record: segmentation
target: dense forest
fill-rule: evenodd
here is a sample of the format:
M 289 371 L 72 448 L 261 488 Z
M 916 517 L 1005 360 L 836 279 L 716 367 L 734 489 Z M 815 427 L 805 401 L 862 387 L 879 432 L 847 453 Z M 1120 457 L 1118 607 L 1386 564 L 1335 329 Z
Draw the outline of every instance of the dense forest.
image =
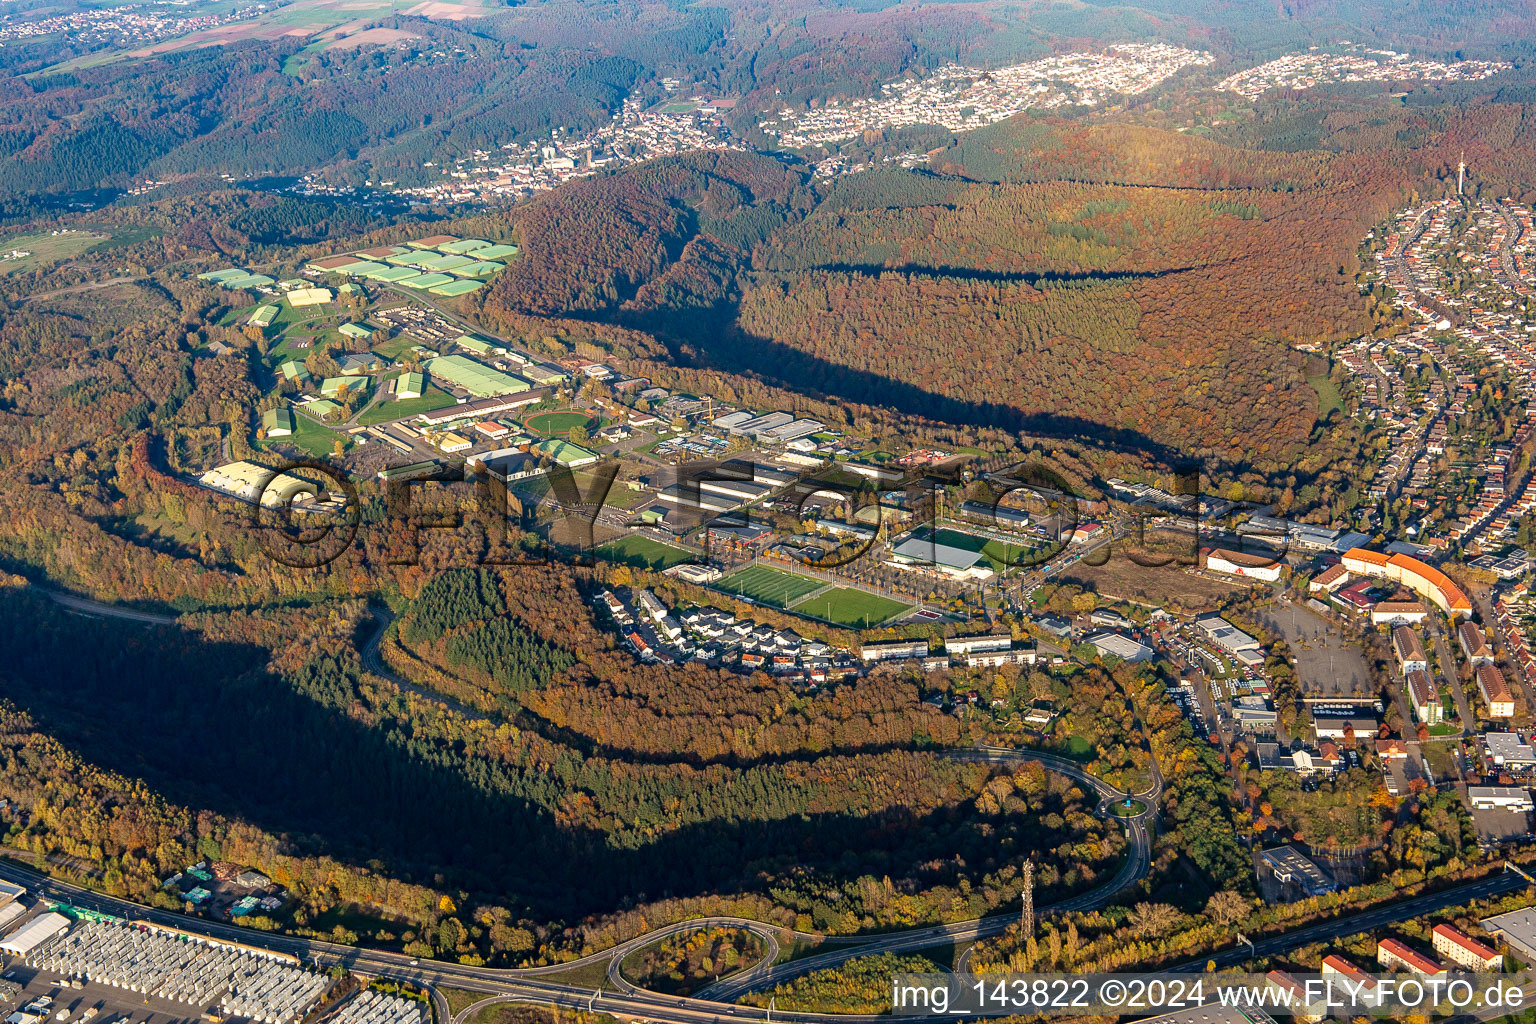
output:
M 1121 126 L 1091 129 L 1021 119 L 977 133 L 932 158 L 930 171 L 881 171 L 826 183 L 801 180 L 771 161 L 744 156 L 680 158 L 560 190 L 513 213 L 528 256 L 498 280 L 484 307 L 492 319 L 556 313 L 649 331 L 668 345 L 670 360 L 751 375 L 794 389 L 946 422 L 1202 454 L 1235 464 L 1282 465 L 1308 441 L 1319 407 L 1294 344 L 1327 345 L 1370 327 L 1353 278 L 1357 241 L 1403 188 L 1402 169 L 1364 158 L 1241 150 L 1176 134 Z
M 996 776 L 987 768 L 886 742 L 859 750 L 871 720 L 856 698 L 818 708 L 830 738 L 813 754 L 696 767 L 661 749 L 651 732 L 682 731 L 656 713 L 687 700 L 679 688 L 646 712 L 609 708 L 607 748 L 645 749 L 648 756 L 616 758 L 566 742 L 536 719 L 502 723 L 415 697 L 360 672 L 354 640 L 360 607 L 198 616 L 181 629 L 95 622 L 64 615 L 25 585 L 4 589 L 0 645 L 17 652 L 0 678 L 0 696 L 11 702 L 1 794 L 31 812 L 7 832 L 7 843 L 43 858 L 80 857 L 106 871 L 113 892 L 149 899 L 163 876 L 215 843 L 221 856 L 247 858 L 297 890 L 300 926 L 342 898 L 406 920 L 430 952 L 504 960 L 553 955 L 571 941 L 561 928 L 636 899 L 700 907 L 752 895 L 811 928 L 840 932 L 983 913 L 1013 897 L 1017 856 L 1040 857 L 1046 893 L 1084 888 L 1120 855 L 1119 832 L 1089 814 L 1091 801 L 1074 787 L 1038 772 Z M 494 908 L 485 913 L 551 942 L 548 949 L 473 927 L 479 913 L 458 919 L 447 947 L 433 939 L 450 917 L 415 889 Z M 431 582 L 407 626 L 458 621 L 453 590 Z M 517 582 L 525 615 L 556 607 L 566 598 L 524 577 Z M 782 695 L 723 673 L 712 680 L 715 691 L 746 685 L 759 707 Z M 462 574 L 458 597 L 498 583 Z M 556 650 L 547 638 L 527 642 L 548 660 Z M 54 752 L 43 762 L 25 752 L 40 742 Z M 529 620 L 555 631 L 559 618 L 540 613 Z M 347 881 L 315 881 L 314 864 Z M 173 743 L 164 742 L 167 720 L 178 722 Z M 77 778 L 67 791 L 49 782 Z

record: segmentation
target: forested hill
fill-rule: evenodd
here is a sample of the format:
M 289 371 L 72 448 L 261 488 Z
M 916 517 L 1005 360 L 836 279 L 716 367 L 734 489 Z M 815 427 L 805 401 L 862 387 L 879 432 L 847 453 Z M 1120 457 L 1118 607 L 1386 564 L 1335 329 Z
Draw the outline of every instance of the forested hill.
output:
M 642 74 L 639 62 L 623 57 L 558 48 L 536 50 L 421 19 L 397 18 L 380 27 L 419 39 L 418 49 L 368 48 L 360 52 L 323 50 L 304 55 L 304 39 L 255 40 L 67 71 L 0 80 L 0 187 L 11 194 L 42 194 L 125 185 L 147 174 L 170 178 L 188 174 L 293 175 L 346 165 L 365 153 L 379 174 L 395 179 L 421 173 L 422 163 L 452 152 L 496 147 L 508 140 L 558 124 L 578 132 L 607 121 Z M 433 57 L 431 46 L 457 54 L 452 60 Z
M 761 377 L 807 394 L 828 395 L 965 425 L 993 426 L 1209 454 L 1241 463 L 1280 461 L 1306 442 L 1318 409 L 1294 344 L 1350 338 L 1370 326 L 1353 277 L 1358 240 L 1404 188 L 1402 161 L 1315 152 L 1289 154 L 1244 150 L 1171 132 L 1124 126 L 1089 128 L 1022 117 L 971 135 L 918 171 L 888 169 L 812 183 L 761 157 L 682 157 L 560 190 L 514 214 L 527 257 L 499 280 L 485 304 L 490 315 L 565 311 L 653 331 L 671 350 L 671 358 Z

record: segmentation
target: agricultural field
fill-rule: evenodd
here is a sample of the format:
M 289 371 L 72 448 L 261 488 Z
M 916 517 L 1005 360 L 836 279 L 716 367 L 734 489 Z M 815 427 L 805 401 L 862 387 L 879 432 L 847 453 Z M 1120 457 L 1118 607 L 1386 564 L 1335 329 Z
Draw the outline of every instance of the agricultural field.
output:
M 823 582 L 762 565 L 753 565 L 741 569 L 715 584 L 718 589 L 773 607 L 784 608 L 827 585 Z
M 111 236 L 90 231 L 70 231 L 58 234 L 40 233 L 13 237 L 0 242 L 0 273 L 11 274 L 29 271 L 80 255 L 98 246 L 111 241 Z
M 864 628 L 872 628 L 893 617 L 910 610 L 912 605 L 850 587 L 836 587 L 800 601 L 789 610 L 820 618 L 845 626 Z
M 630 534 L 599 546 L 595 553 L 603 559 L 632 566 L 658 570 L 692 561 L 696 557 L 684 549 L 672 546 L 638 534 Z

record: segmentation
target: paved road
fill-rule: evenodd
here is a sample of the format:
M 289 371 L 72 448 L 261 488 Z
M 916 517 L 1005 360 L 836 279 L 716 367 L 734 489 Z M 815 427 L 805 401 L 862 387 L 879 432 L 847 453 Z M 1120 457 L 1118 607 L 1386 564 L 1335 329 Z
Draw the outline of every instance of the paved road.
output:
M 139 622 L 146 624 L 165 625 L 175 624 L 178 619 L 174 616 L 140 611 L 42 587 L 34 587 L 35 591 L 67 609 L 86 615 L 106 617 Z
M 0 878 L 26 885 L 35 894 L 109 914 L 284 953 L 320 969 L 338 964 L 363 974 L 384 975 L 429 986 L 447 986 L 488 994 L 486 1002 L 515 1001 L 583 1008 L 595 1001 L 597 1010 L 675 1024 L 726 1024 L 733 1021 L 765 1020 L 767 1011 L 749 1007 L 725 1006 L 699 999 L 683 999 L 639 991 L 621 994 L 595 993 L 589 988 L 544 980 L 541 976 L 568 969 L 570 964 L 527 970 L 512 970 L 475 967 L 436 961 L 417 962 L 402 954 L 373 951 L 321 941 L 281 936 L 189 917 L 109 898 L 47 877 L 10 862 L 0 862 Z M 873 1016 L 774 1012 L 773 1019 L 802 1024 L 879 1024 L 888 1018 Z M 624 944 L 651 942 L 656 932 Z M 467 1011 L 457 1019 L 467 1019 Z
M 1321 922 L 1260 940 L 1251 949 L 1245 945 L 1182 963 L 1166 970 L 1180 972 L 1198 972 L 1204 970 L 1208 962 L 1214 962 L 1218 969 L 1236 966 L 1252 958 L 1279 954 L 1309 944 L 1334 941 L 1368 930 L 1403 921 L 1474 900 L 1507 893 L 1525 887 L 1527 882 L 1515 872 L 1505 872 L 1438 892 L 1386 904 L 1343 917 Z
M 740 918 L 705 918 L 669 925 L 577 961 L 537 968 L 515 970 L 474 967 L 434 961 L 418 963 L 403 955 L 265 933 L 148 908 L 103 896 L 9 863 L 0 863 L 0 877 L 27 885 L 38 893 L 104 912 L 276 950 L 322 966 L 339 963 L 364 973 L 385 973 L 430 985 L 446 985 L 488 993 L 500 999 L 530 1000 L 564 1006 L 585 1006 L 594 995 L 590 989 L 543 980 L 579 965 L 609 961 L 611 981 L 623 956 L 668 934 L 716 925 L 747 928 L 765 939 L 770 955 L 755 967 L 714 987 L 718 992 L 689 999 L 661 996 L 621 983 L 621 993 L 600 995 L 602 1009 L 683 1024 L 760 1018 L 765 1012 L 716 1002 L 861 955 L 918 950 L 944 942 L 962 942 L 1002 932 L 1014 920 L 1012 914 L 845 940 L 844 947 L 782 965 L 774 965 L 782 929 Z M 1124 820 L 1133 844 L 1117 875 L 1100 888 L 1040 909 L 1042 914 L 1099 907 L 1146 875 L 1150 866 L 1151 840 L 1149 826 L 1162 783 L 1158 777 L 1143 797 L 1150 806 L 1141 814 Z M 1037 761 L 1112 800 L 1125 798 L 1127 793 L 1086 773 L 1079 764 L 1050 755 L 1002 748 L 972 748 L 952 755 L 1005 764 Z M 880 1020 L 843 1015 L 777 1013 L 777 1019 L 802 1022 Z
M 851 958 L 876 954 L 912 952 L 943 944 L 960 944 L 1002 933 L 1018 919 L 1011 913 L 995 916 L 874 936 L 856 946 L 824 952 L 723 980 L 698 992 L 698 998 L 731 1001 L 750 991 L 765 988 L 817 970 L 838 966 Z M 1155 770 L 1153 782 L 1145 791 L 1134 795 L 1147 806 L 1140 814 L 1116 819 L 1125 823 L 1132 846 L 1115 876 L 1097 889 L 1037 909 L 1038 916 L 1100 908 L 1149 874 L 1152 848 L 1151 831 L 1163 785 L 1160 773 Z M 1087 773 L 1078 763 L 1049 754 L 998 747 L 977 747 L 953 752 L 948 756 L 1004 764 L 1040 763 L 1048 769 L 1067 776 L 1099 793 L 1106 804 L 1126 799 L 1131 794 Z M 969 958 L 967 953 L 960 965 L 963 971 Z
M 1442 626 L 1437 615 L 1433 613 L 1425 618 L 1426 627 L 1436 648 L 1440 683 L 1452 695 L 1464 734 L 1469 735 L 1475 733 L 1476 721 L 1461 683 L 1454 651 L 1447 641 L 1446 631 Z

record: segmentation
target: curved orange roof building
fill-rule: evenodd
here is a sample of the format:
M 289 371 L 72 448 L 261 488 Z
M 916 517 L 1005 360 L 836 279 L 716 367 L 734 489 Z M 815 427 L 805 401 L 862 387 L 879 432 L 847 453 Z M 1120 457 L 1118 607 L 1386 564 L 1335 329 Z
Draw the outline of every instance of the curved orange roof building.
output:
M 1456 584 L 1441 571 L 1417 559 L 1401 554 L 1387 555 L 1361 548 L 1353 548 L 1344 554 L 1342 562 L 1350 571 L 1365 575 L 1389 578 L 1402 583 L 1423 598 L 1431 601 L 1453 618 L 1460 616 L 1470 616 L 1472 612 L 1471 602 Z

